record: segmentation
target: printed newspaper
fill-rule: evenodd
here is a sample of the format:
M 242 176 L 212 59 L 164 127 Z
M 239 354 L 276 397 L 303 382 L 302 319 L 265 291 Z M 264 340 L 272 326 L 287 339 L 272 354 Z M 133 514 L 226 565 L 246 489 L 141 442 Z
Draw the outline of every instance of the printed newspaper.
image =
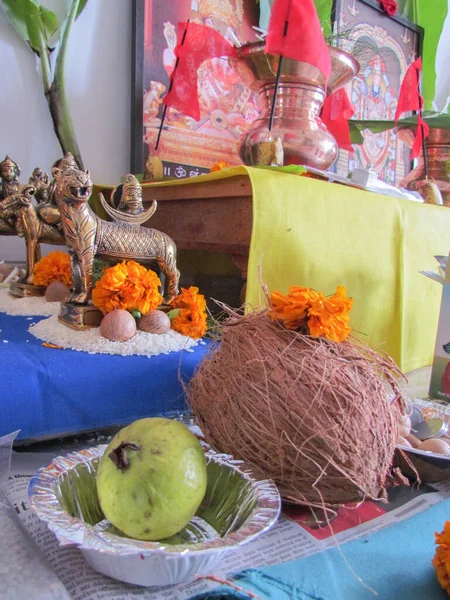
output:
M 361 536 L 366 536 L 375 531 L 407 518 L 450 495 L 450 483 L 429 485 L 391 488 L 389 495 L 389 504 L 366 502 L 355 508 L 341 510 L 336 519 L 332 522 L 333 532 L 327 527 L 315 529 L 308 526 L 306 512 L 297 508 L 287 508 L 274 528 L 258 539 L 227 555 L 211 574 L 217 578 L 226 579 L 231 573 L 247 568 L 279 563 L 315 553 Z M 39 467 L 51 461 L 53 454 L 14 452 L 9 481 L 8 496 L 21 522 L 44 555 L 74 600 L 131 600 L 135 599 L 154 600 L 185 600 L 196 594 L 217 587 L 217 582 L 202 579 L 164 588 L 144 588 L 128 585 L 103 576 L 90 567 L 79 550 L 73 547 L 59 547 L 55 537 L 30 509 L 27 491 L 29 480 Z

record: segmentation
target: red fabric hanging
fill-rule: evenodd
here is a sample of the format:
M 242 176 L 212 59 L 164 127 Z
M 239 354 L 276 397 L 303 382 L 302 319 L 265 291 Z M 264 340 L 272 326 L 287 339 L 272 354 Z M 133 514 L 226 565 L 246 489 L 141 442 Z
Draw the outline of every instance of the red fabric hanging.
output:
M 322 111 L 321 118 L 324 123 L 330 132 L 334 137 L 340 149 L 341 148 L 353 152 L 352 142 L 351 141 L 348 121 L 354 114 L 355 110 L 349 99 L 345 88 L 341 88 L 326 97 Z
M 395 115 L 395 123 L 403 113 L 411 111 L 418 111 L 418 123 L 416 129 L 415 139 L 411 153 L 411 159 L 415 158 L 419 155 L 423 140 L 428 136 L 429 128 L 427 124 L 423 121 L 421 112 L 424 106 L 424 102 L 423 98 L 420 94 L 419 89 L 420 76 L 422 67 L 422 60 L 419 56 L 408 68 L 403 79 L 400 90 L 397 108 Z
M 296 60 L 305 62 L 317 67 L 328 79 L 331 72 L 331 62 L 329 50 L 324 38 L 315 6 L 314 0 L 275 0 L 272 7 L 266 39 L 265 53 L 279 55 Z
M 162 101 L 167 107 L 172 107 L 196 120 L 200 120 L 200 111 L 197 86 L 197 70 L 204 61 L 215 57 L 230 56 L 236 56 L 236 49 L 214 29 L 208 26 L 190 22 L 188 23 L 178 23 L 178 42 L 174 51 L 177 58 L 176 67 L 172 73 L 169 89 Z
M 397 1 L 393 0 L 379 0 L 382 8 L 388 15 L 393 16 L 395 15 L 398 9 Z
M 424 122 L 422 117 L 420 113 L 418 115 L 418 121 L 416 129 L 415 140 L 411 152 L 411 159 L 416 158 L 420 154 L 422 147 L 423 140 L 428 136 L 429 132 L 429 126 Z

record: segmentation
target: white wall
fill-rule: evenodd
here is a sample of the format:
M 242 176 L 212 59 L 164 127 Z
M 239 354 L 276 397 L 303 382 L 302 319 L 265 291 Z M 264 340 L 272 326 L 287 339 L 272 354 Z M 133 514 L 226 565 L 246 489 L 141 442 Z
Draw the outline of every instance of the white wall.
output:
M 90 169 L 93 182 L 115 184 L 128 172 L 130 159 L 131 23 L 131 0 L 89 0 L 83 12 L 72 28 L 67 55 L 66 70 L 66 84 L 74 125 L 85 167 Z M 54 161 L 63 154 L 53 130 L 47 103 L 43 94 L 41 79 L 34 56 L 0 10 L 0 145 L 0 161 L 8 154 L 21 165 L 22 172 L 21 181 L 26 183 L 34 167 L 38 166 L 48 173 Z M 0 260 L 25 260 L 25 245 L 23 239 L 0 235 Z M 56 10 L 62 0 L 43 0 L 43 4 Z M 44 253 L 56 247 L 43 246 Z

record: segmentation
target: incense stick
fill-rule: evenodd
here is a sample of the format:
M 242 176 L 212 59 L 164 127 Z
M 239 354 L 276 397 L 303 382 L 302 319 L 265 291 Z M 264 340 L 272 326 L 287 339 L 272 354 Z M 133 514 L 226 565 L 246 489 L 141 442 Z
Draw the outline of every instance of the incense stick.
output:
M 270 134 L 271 133 L 273 125 L 274 114 L 278 91 L 282 68 L 283 58 L 282 54 L 279 57 L 278 67 L 277 70 L 274 91 L 270 113 L 268 130 Z M 285 37 L 287 33 L 288 25 L 287 19 L 284 26 L 283 37 Z
M 167 106 L 165 103 L 164 107 L 160 125 L 154 149 L 157 150 L 159 144 L 164 122 L 166 116 L 167 110 Z M 168 90 L 166 94 L 169 94 L 172 88 L 175 75 L 177 67 L 179 63 L 179 56 L 177 56 L 175 64 L 171 76 Z M 184 44 L 187 32 L 188 25 L 191 20 L 188 19 L 180 44 L 181 47 Z

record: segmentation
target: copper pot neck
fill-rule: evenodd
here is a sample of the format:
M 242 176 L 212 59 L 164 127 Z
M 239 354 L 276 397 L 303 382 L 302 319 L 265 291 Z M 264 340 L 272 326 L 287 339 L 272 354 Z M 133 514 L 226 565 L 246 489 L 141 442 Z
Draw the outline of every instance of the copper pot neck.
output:
M 275 103 L 275 114 L 278 116 L 285 116 L 289 113 L 291 118 L 302 118 L 307 112 L 312 117 L 319 116 L 321 110 L 325 99 L 325 94 L 323 90 L 318 87 L 302 84 L 281 83 L 279 86 Z M 261 87 L 260 94 L 268 107 L 272 107 L 275 86 L 272 83 Z

